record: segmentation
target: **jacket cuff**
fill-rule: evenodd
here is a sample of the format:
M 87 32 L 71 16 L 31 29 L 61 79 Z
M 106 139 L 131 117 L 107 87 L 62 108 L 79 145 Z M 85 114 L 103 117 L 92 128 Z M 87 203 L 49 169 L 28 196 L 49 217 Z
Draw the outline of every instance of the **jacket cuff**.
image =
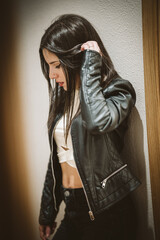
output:
M 99 52 L 98 52 L 94 50 L 87 49 L 85 50 L 84 51 L 82 63 L 82 70 L 83 72 L 83 68 L 87 68 L 91 66 L 92 67 L 100 68 L 101 70 L 102 62 L 102 58 Z
M 42 213 L 39 215 L 39 223 L 40 225 L 51 226 L 53 225 L 55 220 L 58 213 L 59 212 L 55 212 L 50 218 L 46 218 Z

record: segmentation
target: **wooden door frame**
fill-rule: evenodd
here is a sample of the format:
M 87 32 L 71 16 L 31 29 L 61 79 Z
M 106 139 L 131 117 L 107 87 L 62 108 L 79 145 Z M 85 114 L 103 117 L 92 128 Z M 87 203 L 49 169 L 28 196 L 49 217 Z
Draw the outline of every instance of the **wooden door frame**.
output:
M 159 29 L 160 25 L 160 0 L 142 0 L 142 12 L 143 34 L 143 52 L 144 72 L 145 94 L 146 110 L 147 128 L 148 142 L 149 160 L 150 166 L 151 188 L 152 194 L 153 210 L 155 230 L 156 240 L 160 239 L 160 230 L 159 226 L 160 220 L 160 33 Z

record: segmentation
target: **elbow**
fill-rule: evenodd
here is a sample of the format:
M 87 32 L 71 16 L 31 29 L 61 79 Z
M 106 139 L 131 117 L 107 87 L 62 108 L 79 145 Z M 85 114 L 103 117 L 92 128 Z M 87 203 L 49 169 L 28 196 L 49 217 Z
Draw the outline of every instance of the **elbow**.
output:
M 109 120 L 107 124 L 100 125 L 102 124 L 96 124 L 98 123 L 91 121 L 93 122 L 87 122 L 83 120 L 82 123 L 83 127 L 89 132 L 92 134 L 96 135 L 99 134 L 99 135 L 103 134 L 107 131 L 110 131 L 111 120 L 110 122 Z

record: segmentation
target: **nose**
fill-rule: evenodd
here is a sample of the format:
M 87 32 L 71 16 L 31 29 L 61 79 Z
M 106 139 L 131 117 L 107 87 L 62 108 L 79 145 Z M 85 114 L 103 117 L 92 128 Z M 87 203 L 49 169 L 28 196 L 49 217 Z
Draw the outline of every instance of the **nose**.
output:
M 54 72 L 52 68 L 50 68 L 49 71 L 49 78 L 52 79 L 57 79 L 58 78 L 58 74 L 56 72 L 55 74 L 55 70 Z
M 55 81 L 58 77 L 58 74 L 49 74 L 49 78 L 51 79 L 55 79 Z

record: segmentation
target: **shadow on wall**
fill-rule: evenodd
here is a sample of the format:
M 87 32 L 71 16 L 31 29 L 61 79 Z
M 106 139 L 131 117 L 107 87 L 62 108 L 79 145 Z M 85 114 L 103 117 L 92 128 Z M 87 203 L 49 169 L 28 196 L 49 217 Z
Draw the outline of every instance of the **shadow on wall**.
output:
M 137 239 L 135 240 L 143 240 L 141 239 L 150 240 L 154 240 L 154 235 L 153 231 L 148 225 L 149 220 L 148 219 L 148 211 L 152 206 L 148 205 L 147 189 L 146 176 L 146 165 L 144 151 L 144 147 L 143 126 L 142 121 L 138 112 L 136 108 L 134 108 L 129 118 L 128 130 L 125 137 L 125 142 L 126 148 L 124 148 L 123 155 L 124 159 L 128 159 L 128 164 L 133 173 L 136 175 L 141 182 L 141 185 L 132 193 L 131 194 L 136 206 L 138 218 L 138 228 Z

